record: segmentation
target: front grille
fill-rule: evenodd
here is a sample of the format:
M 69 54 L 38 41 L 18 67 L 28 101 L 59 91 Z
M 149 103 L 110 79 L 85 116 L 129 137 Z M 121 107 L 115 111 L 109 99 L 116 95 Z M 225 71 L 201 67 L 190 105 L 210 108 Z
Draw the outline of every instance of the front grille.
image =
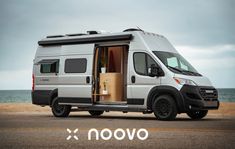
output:
M 201 100 L 201 98 L 197 95 L 199 94 L 191 93 L 186 93 L 186 96 L 189 98 L 196 100 Z
M 199 91 L 202 97 L 205 101 L 216 101 L 218 98 L 218 93 L 216 89 L 212 88 L 200 88 Z

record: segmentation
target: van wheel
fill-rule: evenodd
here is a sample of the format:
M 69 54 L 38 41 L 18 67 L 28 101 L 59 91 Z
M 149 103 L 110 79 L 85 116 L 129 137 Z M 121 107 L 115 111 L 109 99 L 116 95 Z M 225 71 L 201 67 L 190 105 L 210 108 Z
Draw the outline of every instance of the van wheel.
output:
M 104 112 L 105 111 L 100 111 L 91 110 L 87 111 L 89 112 L 91 116 L 99 116 L 103 114 Z
M 191 111 L 187 112 L 187 115 L 192 119 L 197 120 L 201 119 L 207 115 L 208 111 L 209 110 L 201 110 L 197 111 Z
M 53 115 L 56 117 L 68 117 L 69 114 L 71 110 L 71 106 L 67 105 L 59 105 L 58 102 L 58 98 L 55 98 L 52 102 L 51 108 L 52 110 Z
M 163 96 L 160 96 L 154 101 L 152 109 L 154 113 L 154 114 L 158 120 L 174 120 L 177 114 L 177 108 L 175 102 L 171 96 L 165 95 L 161 95 Z

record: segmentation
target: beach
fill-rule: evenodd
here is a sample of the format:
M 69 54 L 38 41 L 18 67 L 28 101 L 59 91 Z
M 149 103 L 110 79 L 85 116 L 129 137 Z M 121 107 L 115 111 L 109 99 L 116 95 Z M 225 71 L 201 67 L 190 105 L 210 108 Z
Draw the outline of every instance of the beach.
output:
M 134 148 L 195 148 L 195 149 L 202 148 L 234 148 L 235 144 L 235 102 L 221 102 L 219 110 L 211 110 L 204 119 L 196 121 L 189 119 L 186 114 L 179 114 L 175 121 L 160 121 L 156 120 L 153 114 L 131 113 L 111 112 L 107 112 L 99 118 L 92 117 L 86 112 L 72 112 L 68 118 L 54 118 L 49 107 L 42 107 L 30 104 L 31 103 L 0 103 L 0 148 L 46 148 L 50 147 L 55 148 Z M 119 128 L 125 129 L 127 128 L 131 129 L 136 128 L 136 129 L 145 128 L 150 133 L 147 139 L 143 141 L 137 139 L 131 140 L 125 139 L 120 141 L 113 138 L 109 141 L 101 140 L 95 140 L 95 138 L 91 141 L 87 139 L 87 131 L 92 128 L 96 128 L 97 130 L 101 130 L 105 128 L 112 130 Z M 78 128 L 78 140 L 65 140 L 68 135 L 67 128 L 73 130 Z

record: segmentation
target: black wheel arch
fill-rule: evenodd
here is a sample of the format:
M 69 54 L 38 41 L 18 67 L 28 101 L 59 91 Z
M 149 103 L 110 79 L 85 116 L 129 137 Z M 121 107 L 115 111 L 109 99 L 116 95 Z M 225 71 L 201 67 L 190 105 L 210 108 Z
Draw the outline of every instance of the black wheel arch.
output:
M 50 99 L 49 104 L 51 107 L 52 102 L 55 97 L 58 97 L 58 88 L 55 89 L 50 92 Z
M 147 108 L 150 110 L 152 110 L 152 106 L 156 98 L 160 96 L 161 95 L 170 95 L 174 100 L 176 104 L 178 112 L 179 113 L 185 112 L 185 104 L 184 99 L 181 93 L 175 88 L 171 86 L 166 86 L 167 85 L 163 86 L 156 86 L 151 89 L 148 95 L 147 100 Z
M 54 88 L 56 89 L 39 90 L 33 90 L 31 93 L 32 102 L 33 104 L 46 106 L 49 105 L 49 107 L 52 103 L 52 100 L 56 97 L 58 96 L 58 88 Z

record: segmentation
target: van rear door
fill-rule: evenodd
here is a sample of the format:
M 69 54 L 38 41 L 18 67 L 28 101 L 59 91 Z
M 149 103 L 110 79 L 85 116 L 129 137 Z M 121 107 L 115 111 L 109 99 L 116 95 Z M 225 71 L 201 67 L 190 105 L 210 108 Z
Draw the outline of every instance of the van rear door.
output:
M 61 55 L 61 73 L 59 79 L 59 83 L 60 83 L 58 91 L 59 101 L 59 103 L 72 103 L 87 104 L 91 104 L 92 80 L 92 71 L 94 48 L 94 44 L 83 44 L 79 45 L 66 45 L 62 46 Z

